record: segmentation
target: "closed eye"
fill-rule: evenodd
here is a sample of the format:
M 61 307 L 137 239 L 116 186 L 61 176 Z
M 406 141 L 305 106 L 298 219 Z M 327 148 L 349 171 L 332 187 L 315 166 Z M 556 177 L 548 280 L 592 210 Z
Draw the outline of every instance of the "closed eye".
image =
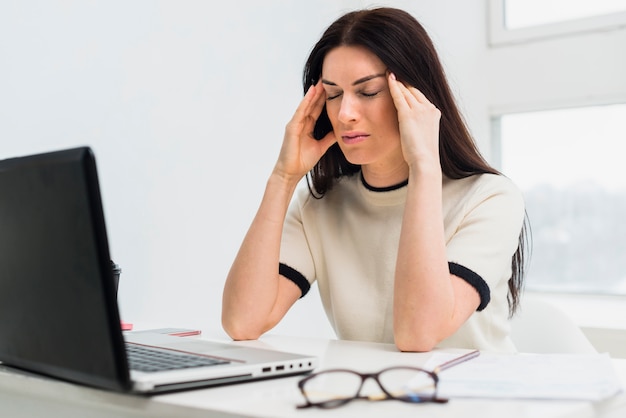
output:
M 379 94 L 382 90 L 377 91 L 373 92 L 368 92 L 362 91 L 357 94 L 359 94 L 364 97 L 369 98 L 373 97 Z M 339 97 L 344 93 L 342 92 L 338 92 L 340 93 L 335 93 L 333 94 L 327 93 L 327 101 L 330 101 Z
M 342 93 L 337 93 L 332 95 L 328 93 L 327 94 L 327 101 L 329 101 L 334 99 L 340 96 L 341 96 Z
M 370 92 L 372 93 L 366 92 L 361 92 L 360 94 L 366 97 L 373 97 L 380 93 L 380 91 L 375 91 L 377 92 Z

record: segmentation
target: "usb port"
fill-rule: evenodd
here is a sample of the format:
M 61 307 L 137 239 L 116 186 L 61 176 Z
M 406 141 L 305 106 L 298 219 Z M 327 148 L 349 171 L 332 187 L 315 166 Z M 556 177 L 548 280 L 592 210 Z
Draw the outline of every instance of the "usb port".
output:
M 283 365 L 279 365 L 281 366 L 276 366 L 276 370 L 279 371 L 283 371 L 285 368 L 285 366 Z
M 269 372 L 271 371 L 271 367 L 264 367 L 263 369 L 262 367 L 262 372 L 265 373 Z

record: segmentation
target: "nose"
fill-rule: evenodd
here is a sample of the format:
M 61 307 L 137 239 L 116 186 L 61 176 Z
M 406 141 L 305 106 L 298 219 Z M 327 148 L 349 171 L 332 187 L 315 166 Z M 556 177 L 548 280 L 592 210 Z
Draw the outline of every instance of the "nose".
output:
M 349 95 L 345 94 L 342 98 L 340 107 L 338 115 L 338 120 L 342 123 L 348 123 L 356 121 L 359 113 L 357 101 Z

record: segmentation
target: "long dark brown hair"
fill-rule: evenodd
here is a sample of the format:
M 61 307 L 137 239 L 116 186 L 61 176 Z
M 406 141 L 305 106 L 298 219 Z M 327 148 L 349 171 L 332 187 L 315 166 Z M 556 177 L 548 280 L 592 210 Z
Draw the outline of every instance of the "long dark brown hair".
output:
M 323 62 L 327 53 L 338 46 L 361 46 L 374 53 L 399 80 L 418 89 L 441 111 L 439 148 L 441 168 L 444 175 L 455 180 L 482 173 L 501 174 L 490 166 L 479 152 L 453 97 L 442 66 L 432 41 L 420 23 L 407 12 L 393 8 L 376 8 L 351 12 L 341 17 L 329 26 L 312 50 L 306 62 L 303 74 L 303 86 L 305 92 L 321 78 Z M 337 179 L 360 172 L 360 166 L 348 162 L 338 145 L 334 144 L 313 168 L 309 174 L 312 184 L 311 193 L 319 199 L 332 188 Z M 512 259 L 512 275 L 508 283 L 509 290 L 508 299 L 510 316 L 514 314 L 520 301 L 525 269 L 526 219 L 519 238 L 518 248 Z M 333 129 L 324 107 L 314 129 L 314 138 L 321 139 Z

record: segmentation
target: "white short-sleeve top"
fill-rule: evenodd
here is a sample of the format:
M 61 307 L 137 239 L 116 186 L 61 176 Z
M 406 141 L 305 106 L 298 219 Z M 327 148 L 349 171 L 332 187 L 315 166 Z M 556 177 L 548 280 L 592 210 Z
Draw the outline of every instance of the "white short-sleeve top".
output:
M 289 208 L 283 231 L 279 273 L 298 284 L 304 296 L 313 282 L 317 282 L 323 305 L 329 320 L 339 339 L 393 343 L 393 283 L 400 232 L 408 183 L 384 189 L 369 187 L 359 173 L 349 177 L 342 177 L 322 199 L 314 198 L 306 187 L 298 190 Z M 483 174 L 456 180 L 443 177 L 443 213 L 446 250 L 451 272 L 470 283 L 479 293 L 481 300 L 479 308 L 456 333 L 440 343 L 440 347 L 476 348 L 482 350 L 511 352 L 515 350 L 510 338 L 507 297 L 512 257 L 517 248 L 525 213 L 522 195 L 515 185 L 503 175 Z

